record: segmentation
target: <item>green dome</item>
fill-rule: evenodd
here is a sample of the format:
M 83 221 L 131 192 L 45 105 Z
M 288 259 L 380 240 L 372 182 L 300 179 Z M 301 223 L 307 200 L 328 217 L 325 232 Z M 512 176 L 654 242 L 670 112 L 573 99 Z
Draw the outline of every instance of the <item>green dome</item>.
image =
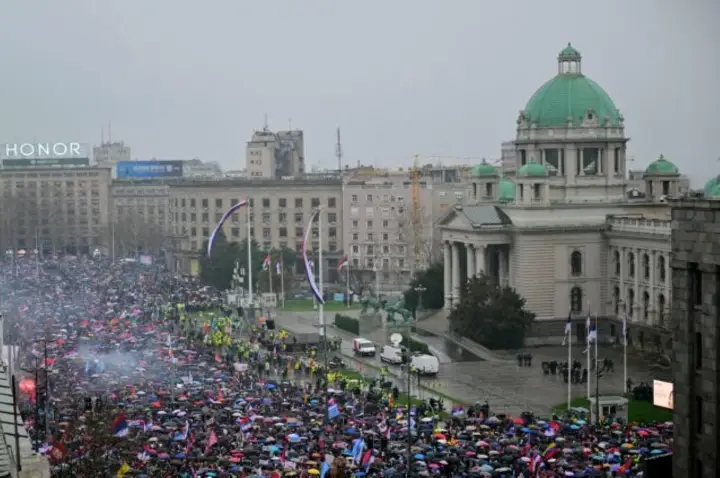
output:
M 648 166 L 645 172 L 645 175 L 678 175 L 679 171 L 677 167 L 671 162 L 665 159 L 662 153 L 659 158 Z
M 718 199 L 720 199 L 720 184 L 716 184 L 710 191 L 708 195 L 706 192 L 706 197 Z
M 530 124 L 535 124 L 539 127 L 565 127 L 570 120 L 575 126 L 586 120 L 596 119 L 599 125 L 603 126 L 607 117 L 611 126 L 619 126 L 621 122 L 621 115 L 609 95 L 596 83 L 582 74 L 580 67 L 581 55 L 573 46 L 569 45 L 558 55 L 559 69 L 560 73 L 539 88 L 528 102 L 523 112 L 525 117 Z
M 705 196 L 710 196 L 712 192 L 716 185 L 720 184 L 720 175 L 711 179 L 705 184 L 704 188 L 704 192 Z
M 519 170 L 517 175 L 520 177 L 543 177 L 547 176 L 547 171 L 544 166 L 532 160 L 523 165 Z
M 506 178 L 502 178 L 499 182 L 498 189 L 499 187 L 498 201 L 514 201 L 516 192 L 515 189 L 515 184 L 510 180 Z
M 490 164 L 484 159 L 481 163 L 476 165 L 471 168 L 471 175 L 474 177 L 493 176 L 497 176 L 497 168 Z

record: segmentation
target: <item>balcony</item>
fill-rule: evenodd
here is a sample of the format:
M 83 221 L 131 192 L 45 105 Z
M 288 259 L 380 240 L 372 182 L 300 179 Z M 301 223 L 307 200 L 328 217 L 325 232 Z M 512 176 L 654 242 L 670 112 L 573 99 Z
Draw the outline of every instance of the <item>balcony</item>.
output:
M 640 233 L 658 235 L 664 235 L 669 236 L 671 232 L 671 221 L 669 220 L 650 219 L 640 218 L 626 218 L 612 217 L 608 219 L 610 230 L 620 232 Z

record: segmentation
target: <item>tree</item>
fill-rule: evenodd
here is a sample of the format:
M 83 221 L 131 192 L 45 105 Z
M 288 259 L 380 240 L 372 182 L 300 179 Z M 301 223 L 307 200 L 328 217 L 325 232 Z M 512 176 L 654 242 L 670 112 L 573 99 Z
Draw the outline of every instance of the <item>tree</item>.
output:
M 508 349 L 519 348 L 524 345 L 525 333 L 535 319 L 535 314 L 525 309 L 525 300 L 513 289 L 509 287 L 499 287 L 485 274 L 469 280 L 459 303 L 451 313 L 449 318 L 452 330 L 456 333 L 469 338 L 492 349 Z
M 376 275 L 376 271 L 369 269 L 354 268 L 350 265 L 349 279 L 351 292 L 358 296 L 363 296 L 364 292 L 369 291 L 374 293 L 375 289 Z
M 272 292 L 279 293 L 284 286 L 285 292 L 292 288 L 295 267 L 298 255 L 295 251 L 286 248 L 280 249 L 272 249 L 269 253 L 271 260 L 271 270 L 262 270 L 262 264 L 265 258 L 268 253 L 262 253 L 262 258 L 260 261 L 261 266 L 257 278 L 258 291 L 269 292 L 269 279 L 272 278 Z M 283 272 L 283 276 L 277 273 L 277 268 L 278 260 L 282 264 Z
M 432 310 L 442 309 L 444 302 L 444 267 L 442 263 L 435 263 L 420 273 L 411 283 L 409 288 L 404 292 L 405 304 L 405 309 L 415 312 L 418 306 L 419 293 L 414 289 L 421 287 L 425 289 L 421 295 L 422 305 L 421 309 Z
M 148 253 L 157 255 L 160 251 L 167 236 L 166 228 L 164 224 L 154 222 L 147 219 L 137 211 L 131 208 L 122 208 L 117 211 L 113 231 L 117 251 L 118 255 L 134 256 L 140 253 Z
M 406 255 L 405 259 L 411 271 L 419 272 L 427 269 L 442 259 L 440 256 L 441 236 L 436 228 L 434 228 L 434 221 L 431 213 L 426 211 L 424 207 L 421 206 L 419 214 L 420 220 L 420 224 L 418 228 L 415 227 L 413 221 L 413 213 L 410 206 L 402 212 L 402 216 L 398 218 L 398 224 L 401 236 L 400 240 L 405 246 Z M 420 242 L 420 250 L 416 252 L 416 238 L 419 236 Z

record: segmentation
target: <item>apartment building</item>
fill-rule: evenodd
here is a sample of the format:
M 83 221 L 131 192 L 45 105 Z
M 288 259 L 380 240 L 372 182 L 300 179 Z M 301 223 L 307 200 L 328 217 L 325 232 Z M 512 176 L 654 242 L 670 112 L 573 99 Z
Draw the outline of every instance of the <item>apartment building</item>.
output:
M 112 168 L 113 179 L 115 176 L 115 166 L 118 162 L 131 161 L 131 148 L 122 141 L 110 142 L 112 141 L 104 141 L 98 146 L 93 146 L 93 159 L 96 165 L 100 167 L 108 167 Z
M 262 130 L 254 132 L 251 140 L 247 143 L 246 152 L 246 168 L 249 177 L 256 179 L 280 179 L 299 176 L 305 174 L 303 131 L 298 130 L 272 132 L 266 127 Z
M 342 181 L 338 178 L 317 180 L 307 179 L 276 180 L 250 179 L 196 180 L 187 179 L 171 183 L 169 192 L 171 230 L 176 240 L 176 264 L 182 271 L 195 274 L 199 272 L 199 258 L 203 244 L 207 240 L 212 229 L 227 209 L 242 200 L 249 200 L 249 206 L 246 211 L 240 210 L 226 222 L 223 230 L 228 240 L 233 241 L 247 240 L 247 214 L 250 213 L 250 234 L 264 250 L 287 248 L 301 252 L 304 232 L 311 214 L 317 208 L 322 207 L 322 245 L 326 270 L 331 273 L 328 277 L 334 277 L 335 266 L 342 250 Z M 320 232 L 316 226 L 313 230 L 311 248 L 316 252 L 320 246 Z
M 7 169 L 0 169 L 0 246 L 3 250 L 40 249 L 45 253 L 88 253 L 93 248 L 106 244 L 109 236 L 109 220 L 111 169 L 83 166 L 66 167 L 38 167 Z
M 170 188 L 166 181 L 149 179 L 145 179 L 129 181 L 114 181 L 111 186 L 112 205 L 111 209 L 111 242 L 108 247 L 115 249 L 115 254 L 133 256 L 140 252 L 155 254 L 159 253 L 166 240 L 171 234 L 169 193 Z
M 672 212 L 671 256 L 672 278 L 672 317 L 671 326 L 673 337 L 673 404 L 675 443 L 673 447 L 673 477 L 717 477 L 718 419 L 720 415 L 719 361 L 720 341 L 720 311 L 718 300 L 720 289 L 720 199 L 679 199 L 670 201 Z

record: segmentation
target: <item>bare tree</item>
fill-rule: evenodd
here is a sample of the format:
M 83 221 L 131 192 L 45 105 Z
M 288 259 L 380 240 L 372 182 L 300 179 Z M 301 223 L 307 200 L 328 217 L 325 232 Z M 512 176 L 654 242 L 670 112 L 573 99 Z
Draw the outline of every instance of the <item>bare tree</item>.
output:
M 420 212 L 420 222 L 419 227 L 415 227 L 413 220 L 413 212 L 406 209 L 398 220 L 398 224 L 400 232 L 400 243 L 405 246 L 405 260 L 410 270 L 414 272 L 426 269 L 432 264 L 436 262 L 440 259 L 441 247 L 441 239 L 439 231 L 435 230 L 432 214 L 421 207 Z M 419 236 L 421 246 L 419 251 L 416 251 L 416 240 Z
M 138 211 L 131 209 L 123 209 L 116 212 L 111 233 L 115 236 L 110 241 L 114 240 L 117 253 L 121 255 L 132 256 L 142 252 L 153 254 L 157 254 L 163 246 L 167 233 L 165 224 L 156 222 L 151 218 L 147 218 Z

